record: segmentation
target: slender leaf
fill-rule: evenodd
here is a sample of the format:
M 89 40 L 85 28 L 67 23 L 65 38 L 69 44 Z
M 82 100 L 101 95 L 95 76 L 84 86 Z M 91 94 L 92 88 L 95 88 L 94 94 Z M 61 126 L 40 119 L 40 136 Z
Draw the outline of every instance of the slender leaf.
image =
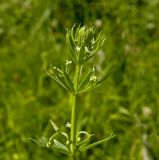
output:
M 79 89 L 85 86 L 89 81 L 90 77 L 92 73 L 92 69 L 90 69 L 82 80 L 79 86 Z
M 54 143 L 52 147 L 50 148 L 52 149 L 62 153 L 66 155 L 70 155 L 70 151 L 68 150 L 67 146 L 56 140 L 54 140 Z
M 43 147 L 47 147 L 47 139 L 44 137 L 40 138 L 32 139 L 34 138 L 28 138 L 30 139 L 39 145 Z
M 80 149 L 81 152 L 85 151 L 94 147 L 107 141 L 115 136 L 114 134 L 110 134 L 107 138 L 93 143 Z
M 79 135 L 83 134 L 87 136 L 91 135 L 87 132 L 85 131 L 79 131 L 78 134 Z
M 96 85 L 100 84 L 102 82 L 108 78 L 114 71 L 114 69 L 112 69 L 108 74 L 104 76 L 98 81 L 97 81 Z
M 71 35 L 70 31 L 67 31 L 66 38 L 66 42 L 69 49 L 69 52 L 70 56 L 75 63 L 77 62 L 75 55 L 75 53 L 72 47 L 70 33 Z
M 90 86 L 86 88 L 87 89 L 81 90 L 77 93 L 79 94 L 82 94 L 87 92 L 94 88 L 95 87 Z
M 51 120 L 50 121 L 50 122 L 53 127 L 55 131 L 58 131 L 59 129 L 57 125 Z
M 76 145 L 80 147 L 79 149 L 83 148 L 86 144 L 87 145 L 92 137 L 93 136 L 95 135 L 94 134 L 90 135 L 85 139 Z
M 69 89 L 67 85 L 63 83 L 60 79 L 49 73 L 45 67 L 45 69 L 48 75 L 52 78 L 60 85 L 65 89 L 68 91 L 69 91 Z
M 74 88 L 72 82 L 67 73 L 63 70 L 64 78 L 67 85 L 69 87 L 70 91 L 74 92 Z

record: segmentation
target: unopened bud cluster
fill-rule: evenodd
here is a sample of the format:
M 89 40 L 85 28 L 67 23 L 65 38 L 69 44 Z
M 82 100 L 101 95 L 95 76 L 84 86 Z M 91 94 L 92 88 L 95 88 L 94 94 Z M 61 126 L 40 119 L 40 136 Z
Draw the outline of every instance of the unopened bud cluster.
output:
M 85 26 L 81 27 L 80 26 L 75 29 L 76 26 L 74 26 L 71 30 L 67 30 L 66 38 L 67 44 L 69 47 L 69 52 L 71 57 L 75 64 L 82 64 L 87 61 L 93 56 L 94 56 L 102 45 L 104 41 L 105 40 L 101 38 L 101 33 L 100 33 L 96 35 L 95 30 L 93 27 L 89 27 Z

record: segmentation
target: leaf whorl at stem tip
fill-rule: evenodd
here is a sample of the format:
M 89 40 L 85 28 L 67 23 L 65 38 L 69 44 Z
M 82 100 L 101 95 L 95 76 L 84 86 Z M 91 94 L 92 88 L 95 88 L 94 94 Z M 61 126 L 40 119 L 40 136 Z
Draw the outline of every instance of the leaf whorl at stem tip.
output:
M 89 27 L 85 25 L 81 27 L 82 26 L 78 26 L 74 25 L 71 30 L 67 29 L 66 40 L 66 42 L 68 47 L 70 56 L 74 62 L 75 64 L 79 64 L 81 65 L 86 62 L 96 54 L 99 49 L 100 49 L 104 42 L 104 40 L 101 36 L 101 31 L 100 33 L 96 35 L 96 29 L 95 31 L 94 27 Z

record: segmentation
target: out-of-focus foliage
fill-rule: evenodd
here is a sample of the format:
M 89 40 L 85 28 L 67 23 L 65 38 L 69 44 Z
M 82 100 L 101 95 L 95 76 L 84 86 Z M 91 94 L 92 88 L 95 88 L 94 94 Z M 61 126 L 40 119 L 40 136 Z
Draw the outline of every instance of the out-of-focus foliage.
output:
M 158 39 L 159 35 L 159 11 L 159 0 L 99 0 L 73 1 L 49 0 L 45 1 L 41 0 L 1 0 L 0 3 L 0 160 L 21 160 L 66 159 L 51 151 L 40 147 L 28 139 L 37 135 L 42 136 L 47 136 L 51 134 L 49 119 L 51 119 L 63 128 L 66 122 L 70 120 L 70 108 L 69 95 L 53 81 L 48 77 L 43 68 L 49 63 L 57 65 L 64 61 L 67 54 L 66 44 L 65 40 L 66 28 L 71 28 L 74 23 L 85 24 L 89 26 L 93 25 L 99 30 L 103 30 L 103 34 L 106 39 L 104 46 L 96 57 L 96 68 L 104 73 L 112 63 L 116 63 L 117 69 L 109 79 L 105 82 L 103 86 L 95 89 L 92 93 L 84 95 L 81 99 L 81 111 L 79 114 L 80 127 L 96 134 L 97 139 L 103 138 L 106 133 L 112 131 L 117 135 L 112 141 L 95 148 L 82 155 L 81 159 L 94 160 L 100 159 L 115 160 L 158 160 L 159 142 L 159 82 L 159 43 Z M 86 128 L 86 122 L 89 127 Z

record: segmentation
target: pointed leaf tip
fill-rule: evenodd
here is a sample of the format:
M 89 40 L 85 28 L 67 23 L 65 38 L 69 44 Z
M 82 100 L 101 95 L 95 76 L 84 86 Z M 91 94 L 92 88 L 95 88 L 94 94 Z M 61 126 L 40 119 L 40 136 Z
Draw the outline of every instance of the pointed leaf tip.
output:
M 55 131 L 58 131 L 59 129 L 57 125 L 51 120 L 50 121 L 50 122 L 53 127 Z

